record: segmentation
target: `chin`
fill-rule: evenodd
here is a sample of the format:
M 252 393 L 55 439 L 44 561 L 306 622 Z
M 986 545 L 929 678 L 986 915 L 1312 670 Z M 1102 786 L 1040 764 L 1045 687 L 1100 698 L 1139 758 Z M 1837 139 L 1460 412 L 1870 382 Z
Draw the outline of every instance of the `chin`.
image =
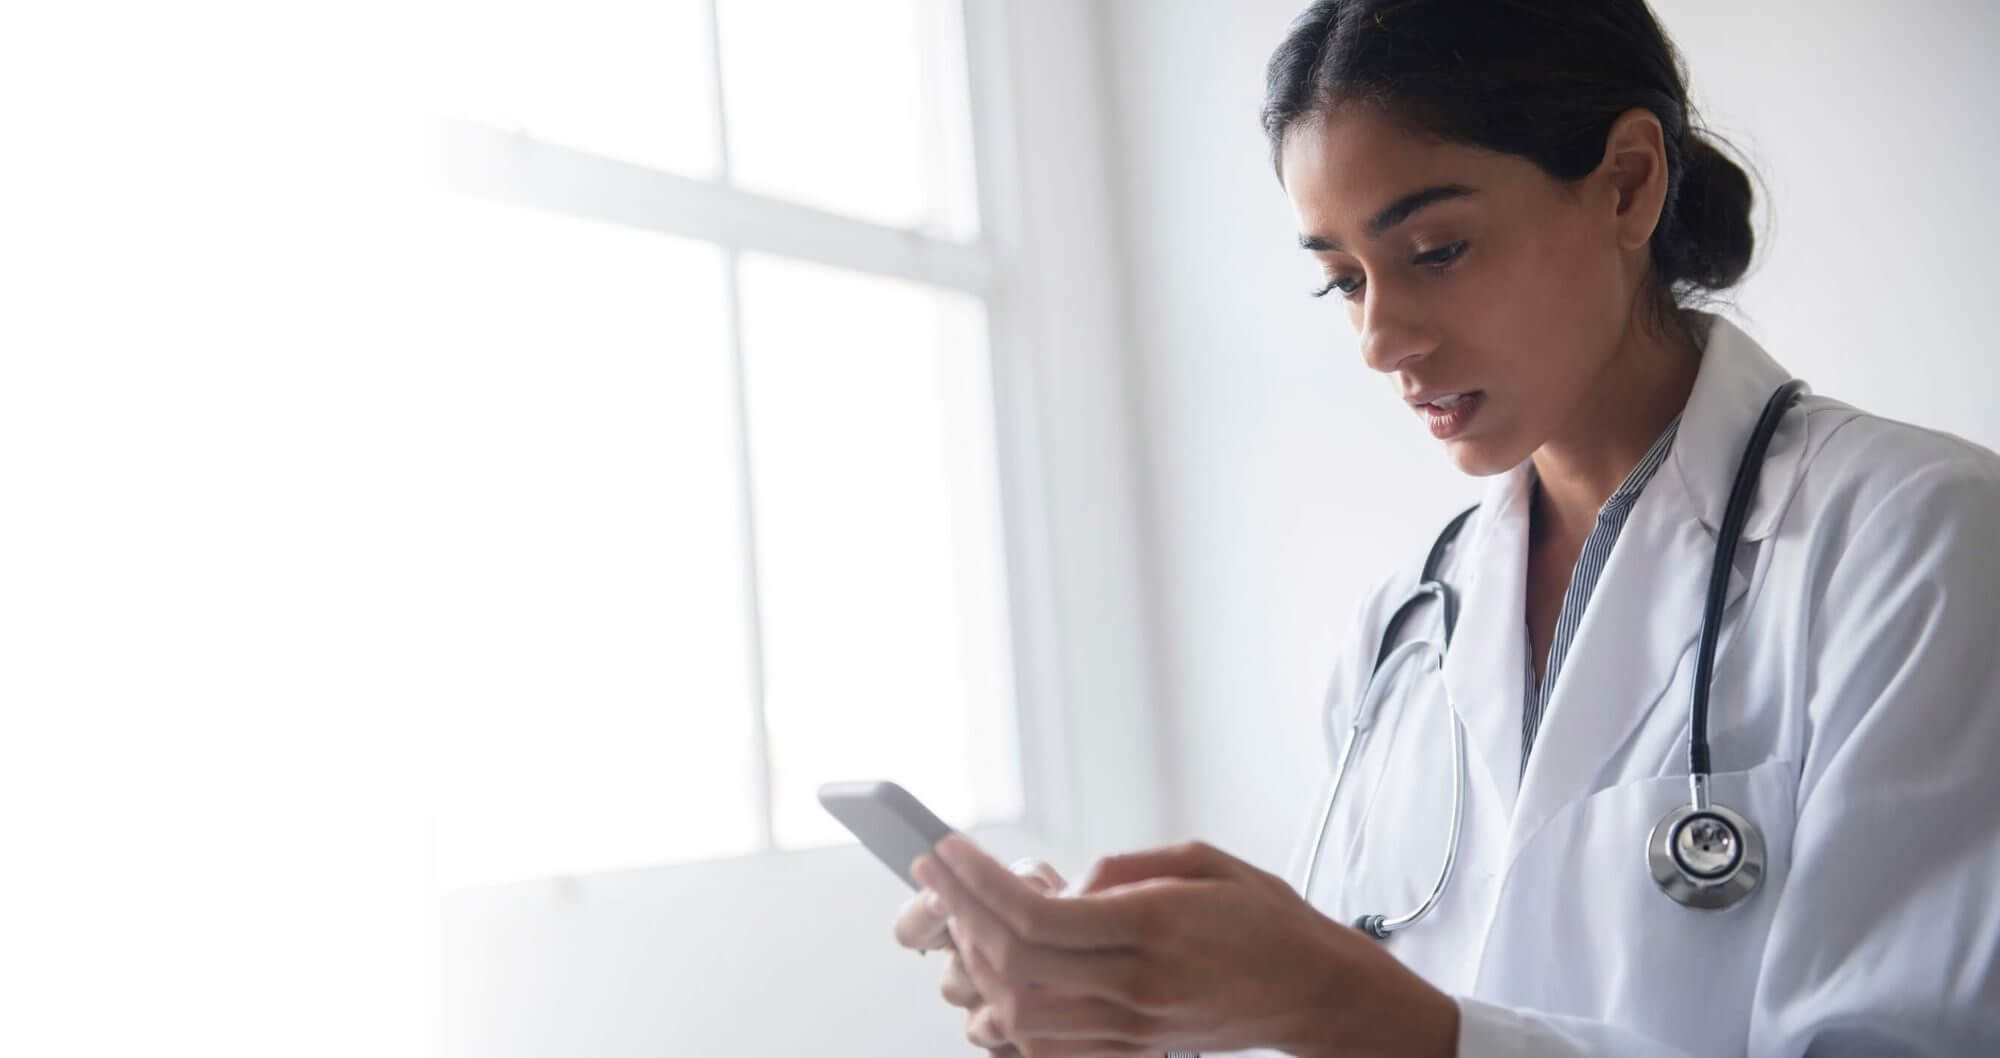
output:
M 1514 451 L 1512 446 L 1497 444 L 1481 438 L 1446 442 L 1447 455 L 1460 472 L 1472 477 L 1487 477 L 1507 472 L 1517 466 L 1526 456 Z

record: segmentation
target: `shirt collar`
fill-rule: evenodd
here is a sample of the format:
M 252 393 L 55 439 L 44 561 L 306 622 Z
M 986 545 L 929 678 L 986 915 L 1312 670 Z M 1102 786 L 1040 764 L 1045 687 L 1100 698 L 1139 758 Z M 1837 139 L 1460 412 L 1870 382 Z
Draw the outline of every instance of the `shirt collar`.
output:
M 1601 519 L 1608 514 L 1621 513 L 1630 508 L 1664 463 L 1674 441 L 1682 415 L 1677 413 L 1615 491 L 1604 502 L 1597 515 Z M 1526 470 L 1531 488 L 1538 485 L 1538 476 L 1530 459 Z

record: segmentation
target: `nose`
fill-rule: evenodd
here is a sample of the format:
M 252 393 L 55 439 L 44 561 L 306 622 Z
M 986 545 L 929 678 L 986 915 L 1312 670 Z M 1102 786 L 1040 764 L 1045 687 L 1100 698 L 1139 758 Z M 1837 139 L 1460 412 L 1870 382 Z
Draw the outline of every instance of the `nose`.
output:
M 1360 314 L 1360 345 L 1364 362 L 1372 369 L 1387 374 L 1399 371 L 1433 351 L 1437 343 L 1434 330 L 1406 311 L 1408 306 L 1396 304 L 1393 295 L 1385 298 L 1377 285 L 1366 292 Z

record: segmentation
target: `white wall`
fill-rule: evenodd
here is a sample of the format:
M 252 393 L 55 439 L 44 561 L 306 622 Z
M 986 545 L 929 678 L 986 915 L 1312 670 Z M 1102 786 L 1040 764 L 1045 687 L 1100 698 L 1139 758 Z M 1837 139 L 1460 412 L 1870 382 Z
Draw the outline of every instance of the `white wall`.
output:
M 1336 305 L 1306 297 L 1315 275 L 1296 245 L 1296 223 L 1268 165 L 1258 120 L 1264 61 L 1300 5 L 1288 0 L 1163 4 L 1120 0 L 1109 5 L 1115 111 L 1121 157 L 1135 355 L 1140 378 L 1166 677 L 1167 737 L 1176 834 L 1200 837 L 1272 869 L 1279 867 L 1321 758 L 1315 713 L 1330 656 L 1357 597 L 1381 564 L 1364 556 L 1402 555 L 1475 492 L 1422 437 L 1414 436 L 1388 385 L 1361 367 L 1345 315 Z
M 1361 362 L 1342 308 L 1301 296 L 1313 279 L 1288 206 L 1269 169 L 1257 117 L 1264 62 L 1303 0 L 1111 1 L 1108 20 L 1125 213 L 1123 221 L 1157 558 L 1172 787 L 1181 792 L 1169 825 L 1272 867 L 1280 865 L 1312 778 L 1324 765 L 1314 717 L 1327 666 L 1360 592 L 1390 563 L 1419 554 L 1449 511 L 1477 497 Z M 2000 38 L 2000 5 L 1978 2 L 1893 5 L 1796 0 L 1662 0 L 1655 9 L 1688 56 L 1694 93 L 1712 123 L 1748 151 L 1770 184 L 1776 222 L 1738 299 L 1754 335 L 1817 391 L 2000 446 L 2000 354 L 1990 336 L 1996 211 L 1983 186 L 2000 154 L 2000 71 L 1986 58 Z

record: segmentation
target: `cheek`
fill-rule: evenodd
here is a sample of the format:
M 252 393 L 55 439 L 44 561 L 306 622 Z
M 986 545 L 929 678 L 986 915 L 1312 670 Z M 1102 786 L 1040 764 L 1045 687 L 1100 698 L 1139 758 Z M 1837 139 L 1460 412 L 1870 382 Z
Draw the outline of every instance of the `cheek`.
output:
M 1564 214 L 1563 223 L 1551 224 L 1543 250 L 1550 275 L 1557 277 L 1564 295 L 1565 319 L 1594 344 L 1601 344 L 1614 335 L 1629 307 L 1630 293 L 1623 281 L 1623 262 L 1614 240 L 1579 217 Z
M 1493 238 L 1475 269 L 1469 269 L 1450 284 L 1451 293 L 1441 311 L 1451 333 L 1443 343 L 1446 347 L 1478 352 L 1475 374 L 1492 386 L 1512 385 L 1518 397 L 1541 389 L 1546 376 L 1559 366 L 1551 351 L 1572 345 L 1570 288 L 1575 281 L 1574 262 L 1566 260 L 1559 247 L 1540 237 Z
M 1504 291 L 1493 333 L 1503 337 L 1516 362 L 1507 365 L 1518 379 L 1533 381 L 1538 392 L 1551 398 L 1567 392 L 1595 373 L 1598 363 L 1613 342 L 1622 305 L 1615 281 L 1615 262 L 1603 260 L 1596 242 L 1555 225 L 1523 243 L 1500 285 Z
M 1448 446 L 1460 471 L 1480 477 L 1509 469 L 1546 440 L 1596 372 L 1616 330 L 1615 316 L 1605 314 L 1603 306 L 1616 300 L 1605 279 L 1616 271 L 1595 257 L 1589 242 L 1556 230 L 1546 230 L 1505 242 L 1482 262 L 1482 271 L 1457 284 L 1444 315 L 1453 321 L 1446 346 L 1476 353 L 1478 364 L 1471 371 L 1502 397 L 1491 406 L 1490 428 L 1474 441 Z

